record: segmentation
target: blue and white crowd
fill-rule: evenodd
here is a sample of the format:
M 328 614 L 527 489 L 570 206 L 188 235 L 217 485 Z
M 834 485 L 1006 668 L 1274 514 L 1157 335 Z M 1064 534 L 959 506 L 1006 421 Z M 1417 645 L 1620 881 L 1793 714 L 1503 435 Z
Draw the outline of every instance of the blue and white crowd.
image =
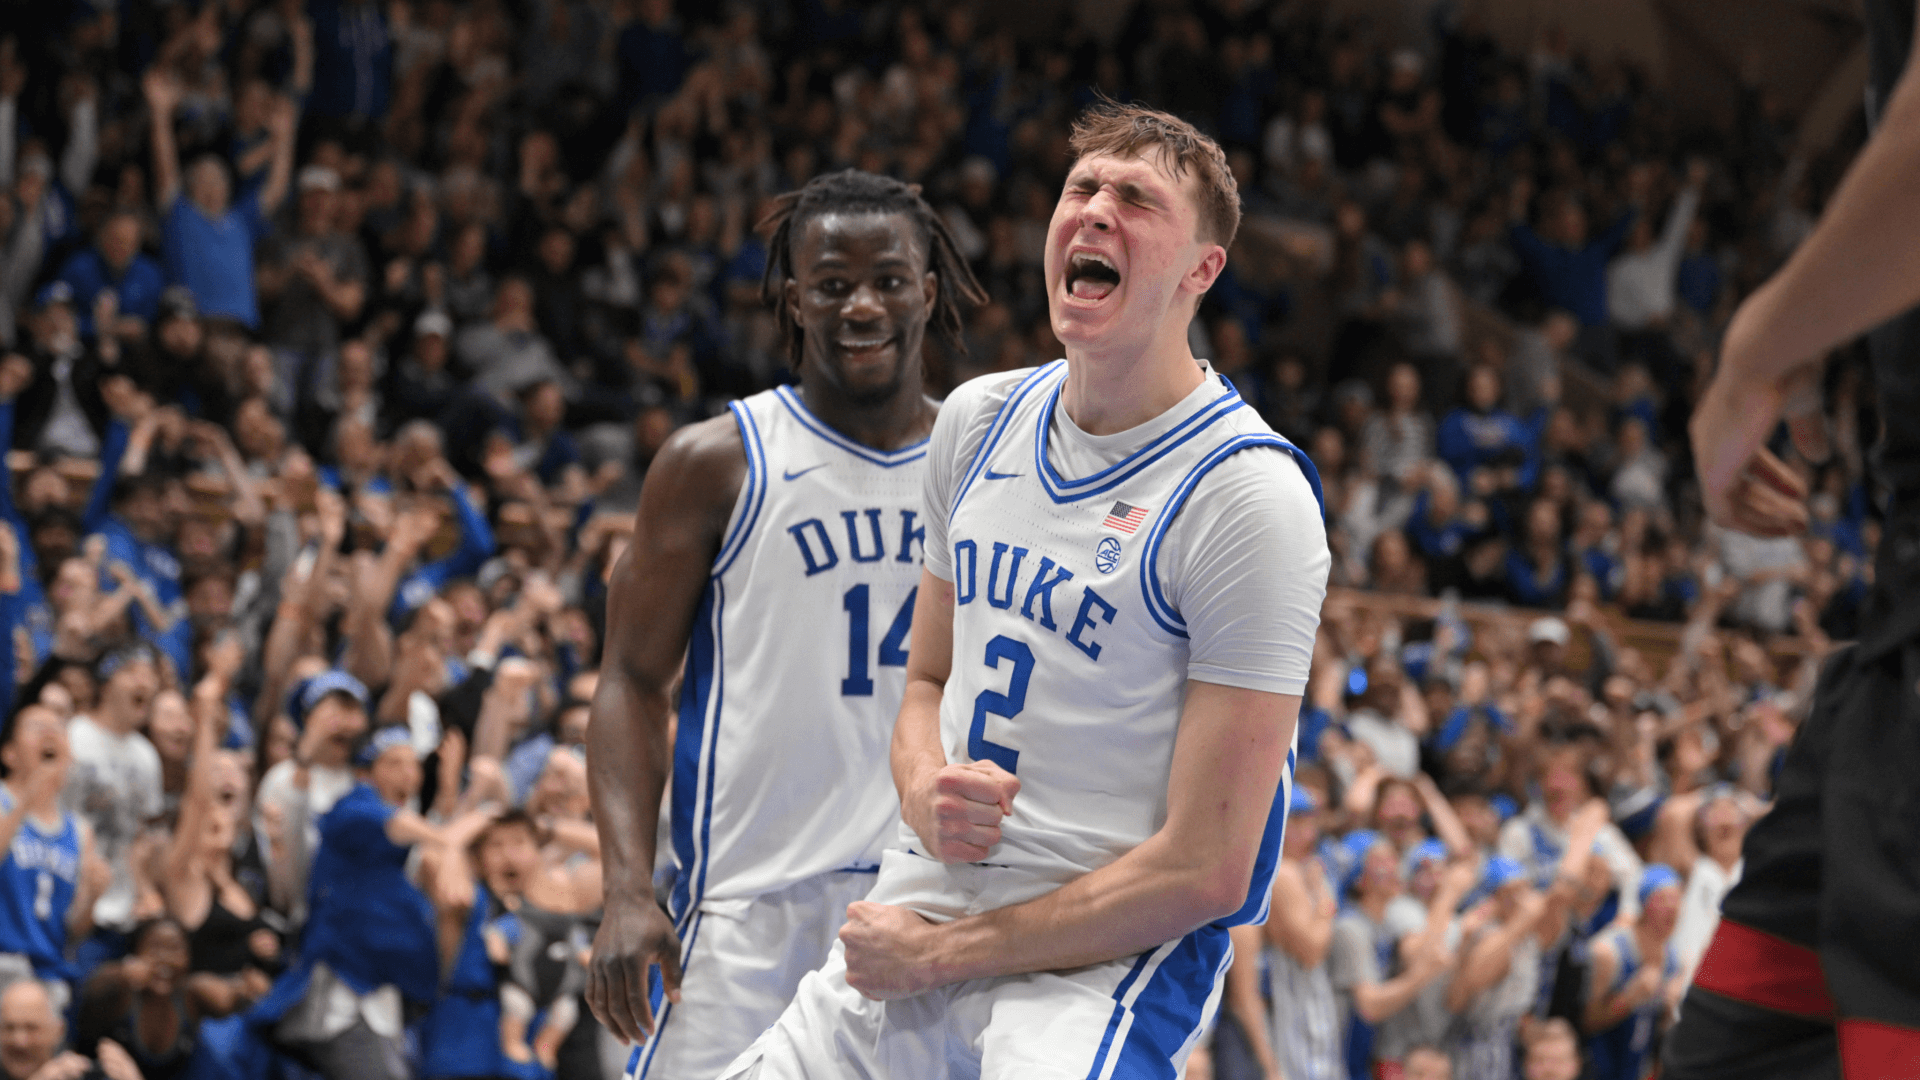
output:
M 1861 451 L 1873 428 L 1857 357 L 1833 366 L 1835 459 L 1805 469 L 1816 495 L 1809 539 L 1760 541 L 1706 526 L 1691 488 L 1684 424 L 1732 305 L 1802 238 L 1857 140 L 1803 159 L 1777 96 L 1749 87 L 1734 126 L 1693 117 L 1631 63 L 1586 54 L 1553 29 L 1523 52 L 1501 44 L 1454 2 L 1398 28 L 1332 18 L 1318 4 L 1179 0 L 1095 6 L 1026 41 L 966 3 L 612 0 L 0 0 L 0 617 L 14 662 L 1 664 L 0 1069 L 6 1080 L 542 1077 L 614 1080 L 627 1058 L 577 998 L 602 892 L 583 761 L 607 591 L 649 460 L 675 428 L 789 376 L 779 330 L 759 300 L 769 200 L 824 170 L 856 166 L 922 184 L 993 299 L 970 320 L 965 356 L 927 348 L 935 386 L 1058 357 L 1037 280 L 1071 117 L 1100 93 L 1176 111 L 1220 139 L 1240 184 L 1248 225 L 1191 333 L 1201 354 L 1319 465 L 1336 561 L 1300 738 L 1301 766 L 1270 923 L 1243 930 L 1221 1017 L 1189 1076 L 1640 1080 L 1707 938 L 1828 641 L 1853 633 L 1879 533 Z M 1656 650 L 1628 619 L 1676 624 Z

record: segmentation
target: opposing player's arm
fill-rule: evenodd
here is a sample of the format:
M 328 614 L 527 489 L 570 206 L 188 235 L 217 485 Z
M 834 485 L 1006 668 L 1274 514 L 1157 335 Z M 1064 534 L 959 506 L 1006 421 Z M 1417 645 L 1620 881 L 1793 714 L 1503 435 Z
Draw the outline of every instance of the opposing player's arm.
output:
M 659 809 L 670 759 L 667 735 L 671 711 L 670 690 L 680 671 L 700 597 L 706 585 L 746 471 L 745 450 L 730 414 L 684 428 L 666 443 L 647 475 L 630 545 L 613 572 L 608 601 L 606 650 L 588 729 L 588 780 L 603 862 L 606 913 L 594 944 L 586 1000 L 596 1016 L 615 1035 L 632 1042 L 643 1041 L 652 1027 L 647 968 L 658 964 L 669 996 L 678 997 L 678 943 L 670 923 L 654 899 L 652 883 Z
M 846 941 L 850 985 L 873 998 L 904 997 L 958 981 L 1078 967 L 1148 951 L 1238 911 L 1247 901 L 1260 842 L 1280 783 L 1301 697 L 1190 680 L 1174 749 L 1166 822 L 1158 832 L 1114 862 L 1033 901 L 936 926 L 905 909 L 861 902 L 851 905 L 841 940 Z M 901 949 L 899 935 L 920 937 Z
M 1824 451 L 1824 435 L 1816 419 L 1822 354 L 1920 302 L 1920 199 L 1915 198 L 1912 180 L 1920 166 L 1920 67 L 1910 62 L 1889 94 L 1874 134 L 1849 168 L 1815 228 L 1784 266 L 1743 301 L 1727 328 L 1717 374 L 1697 408 L 1690 428 L 1705 506 L 1715 521 L 1758 535 L 1794 534 L 1805 527 L 1804 484 L 1762 446 L 1785 410 L 1796 442 L 1817 459 Z

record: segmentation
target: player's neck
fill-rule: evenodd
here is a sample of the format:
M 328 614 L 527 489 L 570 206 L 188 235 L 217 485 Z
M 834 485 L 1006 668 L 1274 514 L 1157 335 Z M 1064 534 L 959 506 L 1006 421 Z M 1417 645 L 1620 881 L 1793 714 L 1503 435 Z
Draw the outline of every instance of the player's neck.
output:
M 796 390 L 809 410 L 834 430 L 861 445 L 882 452 L 895 451 L 926 438 L 931 431 L 935 409 L 927 400 L 922 381 L 916 378 L 904 380 L 898 392 L 881 401 L 870 404 L 859 402 L 803 378 Z
M 1163 330 L 1149 346 L 1099 351 L 1076 346 L 1067 348 L 1068 375 L 1060 400 L 1068 415 L 1082 431 L 1095 436 L 1113 435 L 1144 424 L 1181 403 L 1205 378 L 1188 345 L 1183 326 L 1177 336 Z

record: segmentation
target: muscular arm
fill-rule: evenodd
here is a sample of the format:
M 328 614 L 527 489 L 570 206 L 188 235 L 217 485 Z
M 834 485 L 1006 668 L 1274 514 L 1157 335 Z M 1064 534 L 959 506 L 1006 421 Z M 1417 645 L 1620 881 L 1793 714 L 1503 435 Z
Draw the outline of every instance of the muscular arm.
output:
M 653 898 L 652 881 L 659 809 L 670 757 L 667 734 L 671 712 L 670 689 L 681 669 L 696 612 L 746 471 L 745 450 L 731 415 L 686 428 L 668 441 L 645 481 L 631 544 L 614 570 L 608 601 L 606 657 L 593 703 L 588 738 L 588 783 L 604 869 L 606 916 L 595 942 L 587 997 L 594 1014 L 616 1035 L 631 1042 L 644 1039 L 652 1026 L 647 989 L 648 965 L 658 963 L 669 990 L 677 994 L 677 941 Z
M 928 924 L 901 909 L 863 903 L 852 905 L 842 939 L 848 943 L 849 984 L 872 997 L 900 997 L 959 981 L 1075 967 L 1120 958 L 1152 949 L 1239 910 L 1247 900 L 1257 850 L 1277 789 L 1300 703 L 1299 697 L 1189 681 L 1168 786 L 1168 820 L 1159 831 L 1121 858 L 1038 899 L 939 925 Z M 905 950 L 913 958 L 900 965 L 860 963 L 862 950 L 879 946 L 874 935 L 899 931 L 917 938 Z M 933 693 L 931 685 L 912 685 L 902 711 L 903 723 L 919 717 Z M 918 609 L 913 654 L 923 651 Z M 910 792 L 924 784 L 924 773 L 901 787 Z M 925 739 L 923 719 L 907 738 Z M 901 761 L 899 731 L 894 761 Z

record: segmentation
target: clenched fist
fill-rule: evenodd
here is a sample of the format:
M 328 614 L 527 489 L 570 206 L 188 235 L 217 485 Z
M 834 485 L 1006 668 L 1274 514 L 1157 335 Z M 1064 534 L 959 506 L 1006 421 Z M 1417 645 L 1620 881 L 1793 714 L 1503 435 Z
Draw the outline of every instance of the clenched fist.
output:
M 903 805 L 903 813 L 931 857 L 948 864 L 985 861 L 991 848 L 1001 841 L 1000 821 L 1012 811 L 1012 802 L 1020 789 L 1020 780 L 992 761 L 979 761 L 962 764 L 953 764 L 925 774 Z

